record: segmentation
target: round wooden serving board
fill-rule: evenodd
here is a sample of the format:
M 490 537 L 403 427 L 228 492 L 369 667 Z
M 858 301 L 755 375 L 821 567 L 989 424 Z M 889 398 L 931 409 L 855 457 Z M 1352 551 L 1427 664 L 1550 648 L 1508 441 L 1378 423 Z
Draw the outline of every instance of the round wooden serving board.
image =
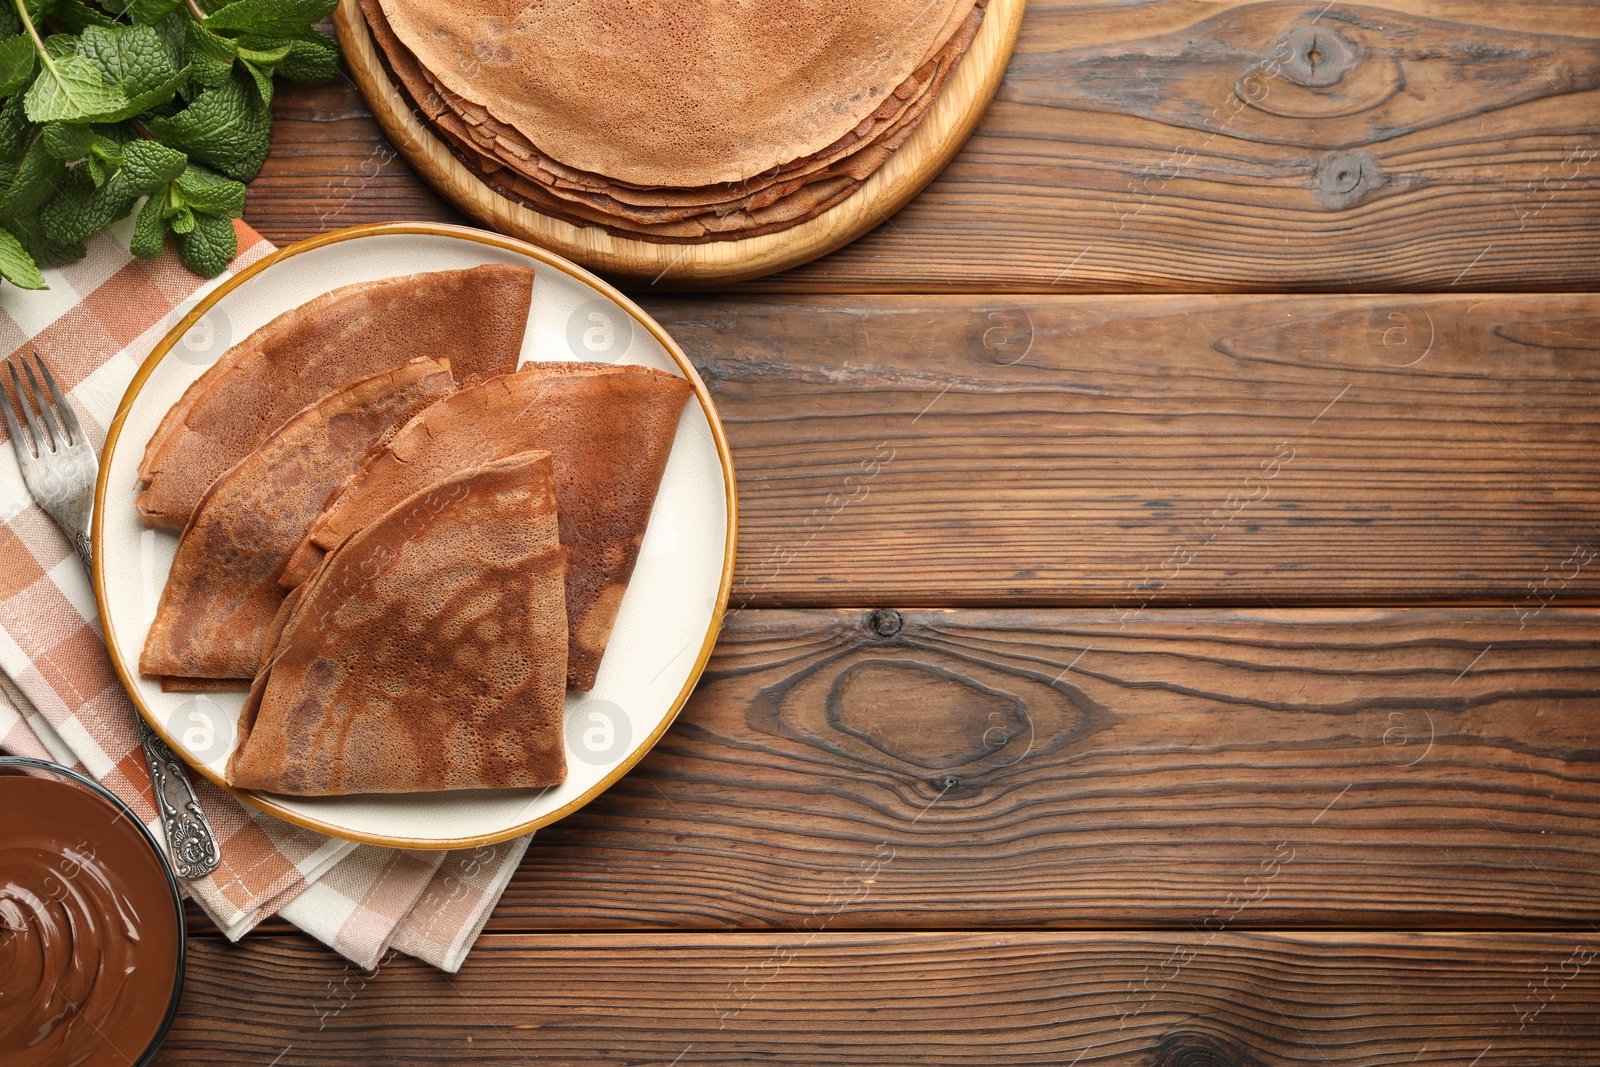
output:
M 690 284 L 746 280 L 800 265 L 853 241 L 900 209 L 943 169 L 965 141 L 998 88 L 1018 35 L 1026 0 L 991 0 L 976 38 L 906 143 L 850 197 L 813 219 L 777 233 L 736 240 L 699 243 L 660 243 L 619 237 L 598 226 L 577 226 L 507 199 L 478 180 L 412 110 L 383 67 L 357 0 L 342 0 L 333 18 L 351 72 L 371 110 L 397 149 L 426 180 L 463 212 L 502 232 L 534 242 L 593 269 L 617 275 Z

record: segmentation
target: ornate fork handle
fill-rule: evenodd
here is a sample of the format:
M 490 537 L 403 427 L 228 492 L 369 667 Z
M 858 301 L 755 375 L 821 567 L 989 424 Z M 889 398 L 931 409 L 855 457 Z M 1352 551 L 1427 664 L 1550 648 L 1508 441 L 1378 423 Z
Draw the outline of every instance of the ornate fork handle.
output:
M 145 720 L 136 713 L 145 762 L 152 782 L 155 804 L 162 823 L 174 866 L 179 876 L 187 880 L 199 879 L 213 872 L 220 864 L 220 854 L 215 834 L 195 793 L 184 766 L 160 737 L 155 734 Z M 82 563 L 92 573 L 92 543 L 87 531 L 74 534 L 75 547 Z
M 154 788 L 154 795 L 174 864 L 180 876 L 190 880 L 203 877 L 215 870 L 221 860 L 215 835 L 194 792 L 183 765 L 142 718 L 138 722 L 145 758 Z

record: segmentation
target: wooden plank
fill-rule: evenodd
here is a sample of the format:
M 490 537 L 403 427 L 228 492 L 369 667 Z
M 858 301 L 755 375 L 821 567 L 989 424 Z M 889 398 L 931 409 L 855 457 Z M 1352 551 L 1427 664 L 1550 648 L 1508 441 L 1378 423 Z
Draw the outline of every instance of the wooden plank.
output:
M 236 1064 L 312 1067 L 380 1063 L 651 1065 L 765 1064 L 1078 1065 L 1082 1067 L 1282 1067 L 1385 1064 L 1436 1067 L 1592 1064 L 1600 1030 L 1600 938 L 1585 932 L 1457 934 L 1205 933 L 486 935 L 454 978 L 398 955 L 367 976 L 303 937 L 252 937 L 238 947 L 207 939 L 191 942 L 189 992 L 157 1065 Z
M 1600 362 L 1600 296 L 1578 294 L 1384 297 L 855 297 L 650 299 L 646 306 L 684 346 L 711 385 L 735 450 L 742 513 L 735 605 L 1172 604 L 1431 602 L 1594 603 L 1600 596 Z
M 491 921 L 492 930 L 789 928 L 810 930 L 1165 926 L 1530 927 L 1590 921 L 1600 910 L 1600 843 L 1592 832 L 1600 799 L 1600 611 L 1547 609 L 1521 627 L 1515 611 L 1146 612 L 1124 621 L 1105 611 L 741 612 L 731 619 L 699 689 L 669 732 L 630 774 L 578 813 L 540 832 Z
M 259 175 L 249 184 L 245 220 L 279 246 L 342 227 L 402 220 L 423 220 L 464 224 L 468 221 L 421 181 L 384 137 L 353 83 L 345 75 L 327 86 L 281 82 L 274 94 L 270 153 Z
M 770 291 L 1282 291 L 1591 289 L 1600 282 L 1600 15 L 1584 0 L 1535 0 L 1487 5 L 1471 0 L 1416 0 L 1334 5 L 1228 0 L 1204 4 L 1098 3 L 1031 4 L 1011 70 L 977 132 L 941 178 L 891 221 L 860 241 L 813 264 L 752 285 Z M 284 88 L 275 100 L 274 154 L 252 189 L 248 219 L 274 240 L 287 241 L 351 222 L 453 215 L 391 153 L 351 85 Z
M 1600 92 L 1600 18 L 1591 4 L 1499 4 L 1407 2 L 1332 5 L 1234 2 L 1202 4 L 1034 4 L 1001 92 L 965 150 L 939 180 L 888 225 L 825 261 L 755 285 L 770 290 L 995 291 L 1325 291 L 1592 288 L 1600 277 Z

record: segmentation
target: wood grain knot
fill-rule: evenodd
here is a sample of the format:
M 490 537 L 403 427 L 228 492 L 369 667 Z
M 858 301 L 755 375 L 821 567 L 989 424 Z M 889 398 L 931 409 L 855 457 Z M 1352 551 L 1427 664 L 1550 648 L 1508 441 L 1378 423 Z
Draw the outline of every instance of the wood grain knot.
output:
M 1278 59 L 1278 73 L 1293 84 L 1309 88 L 1320 88 L 1337 84 L 1356 63 L 1359 49 L 1348 39 L 1326 27 L 1304 26 L 1292 30 L 1282 38 L 1275 54 Z
M 1031 728 L 1025 702 L 1012 694 L 999 692 L 928 664 L 909 661 L 870 659 L 851 664 L 835 681 L 827 702 L 832 727 L 857 738 L 899 761 L 924 769 L 944 770 L 969 764 L 988 756 Z M 935 788 L 956 788 L 940 780 L 936 780 Z
M 1268 57 L 1249 68 L 1236 82 L 1235 91 L 1240 100 L 1261 113 L 1299 122 L 1357 116 L 1382 107 L 1407 83 L 1392 37 L 1367 28 L 1354 40 L 1324 25 L 1294 27 L 1280 37 Z M 1279 135 L 1302 141 L 1307 131 L 1292 133 L 1294 127 L 1282 126 Z M 1371 136 L 1370 122 L 1363 134 L 1342 143 L 1354 143 Z
M 895 636 L 901 632 L 903 622 L 900 613 L 892 609 L 879 609 L 872 612 L 868 621 L 869 628 L 880 637 L 887 638 Z
M 1315 170 L 1313 183 L 1318 200 L 1326 206 L 1337 209 L 1349 206 L 1361 200 L 1384 183 L 1384 175 L 1377 159 L 1370 151 L 1330 151 L 1320 159 Z
M 1156 1049 L 1152 1067 L 1262 1067 L 1260 1061 L 1223 1038 L 1191 1031 L 1180 1031 L 1163 1039 Z

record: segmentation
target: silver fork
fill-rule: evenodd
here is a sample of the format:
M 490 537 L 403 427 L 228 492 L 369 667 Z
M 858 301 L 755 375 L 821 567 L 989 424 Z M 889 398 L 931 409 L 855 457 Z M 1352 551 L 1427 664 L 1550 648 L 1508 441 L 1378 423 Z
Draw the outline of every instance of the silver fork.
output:
M 24 376 L 19 376 L 15 362 L 6 362 L 17 395 L 20 417 L 0 384 L 0 408 L 29 493 L 73 542 L 84 567 L 92 571 L 90 524 L 99 465 L 92 446 L 42 358 L 34 351 L 34 359 L 48 392 L 48 396 L 25 358 L 20 360 Z M 145 761 L 153 782 L 156 801 L 177 872 L 186 879 L 202 878 L 217 868 L 220 858 L 214 833 L 180 761 L 140 716 L 138 721 Z M 31 441 L 23 436 L 24 427 L 30 432 Z

